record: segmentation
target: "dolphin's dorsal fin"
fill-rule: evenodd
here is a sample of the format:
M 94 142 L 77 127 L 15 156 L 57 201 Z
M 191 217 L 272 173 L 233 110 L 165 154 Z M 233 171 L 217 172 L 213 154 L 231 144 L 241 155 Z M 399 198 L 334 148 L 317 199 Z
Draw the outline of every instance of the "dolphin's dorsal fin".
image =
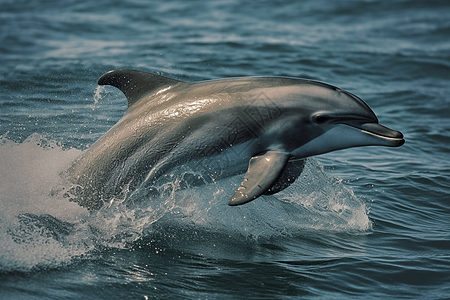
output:
M 110 85 L 115 87 L 122 91 L 128 100 L 128 107 L 130 107 L 145 95 L 161 87 L 166 86 L 174 85 L 180 82 L 178 80 L 138 70 L 124 69 L 119 69 L 108 72 L 101 76 L 97 83 L 100 85 Z
M 288 153 L 276 151 L 269 151 L 263 155 L 252 157 L 250 160 L 248 169 L 241 184 L 236 191 L 227 205 L 234 206 L 244 204 L 253 200 L 265 193 L 272 186 L 283 171 L 288 161 L 290 156 Z

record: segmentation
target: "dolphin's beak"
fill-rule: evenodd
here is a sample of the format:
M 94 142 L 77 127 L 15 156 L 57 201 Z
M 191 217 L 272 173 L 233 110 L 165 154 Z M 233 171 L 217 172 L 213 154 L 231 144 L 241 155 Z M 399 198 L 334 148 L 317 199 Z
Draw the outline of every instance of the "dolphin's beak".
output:
M 397 147 L 403 145 L 405 141 L 401 132 L 390 129 L 377 123 L 362 123 L 364 124 L 356 125 L 350 125 L 359 129 L 364 133 L 368 134 L 377 138 L 384 141 L 384 145 L 392 147 Z
M 367 143 L 366 145 L 379 145 L 393 147 L 397 147 L 402 146 L 405 142 L 402 133 L 391 129 L 379 124 L 376 115 L 370 110 L 366 110 L 365 113 L 355 114 L 318 114 L 315 119 L 320 118 L 328 120 L 333 124 L 341 124 L 346 125 L 358 130 L 365 135 Z

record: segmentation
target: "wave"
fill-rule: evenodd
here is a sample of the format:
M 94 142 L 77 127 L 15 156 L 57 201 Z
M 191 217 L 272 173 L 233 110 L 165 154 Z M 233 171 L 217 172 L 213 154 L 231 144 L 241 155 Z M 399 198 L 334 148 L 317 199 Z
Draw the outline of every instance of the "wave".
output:
M 243 174 L 212 183 L 185 189 L 178 188 L 185 183 L 177 179 L 158 187 L 159 193 L 151 194 L 143 185 L 120 198 L 112 199 L 110 203 L 98 211 L 90 212 L 56 193 L 63 183 L 60 175 L 83 151 L 73 148 L 67 149 L 37 134 L 33 134 L 21 143 L 17 143 L 4 136 L 0 138 L 0 162 L 2 166 L 0 174 L 0 272 L 27 271 L 35 269 L 59 267 L 81 259 L 88 259 L 95 253 L 104 249 L 116 248 L 123 249 L 136 247 L 144 240 L 151 244 L 153 237 L 178 241 L 194 237 L 215 235 L 220 240 L 224 236 L 236 238 L 245 241 L 265 243 L 268 239 L 294 237 L 306 232 L 365 234 L 370 233 L 372 226 L 365 203 L 338 179 L 328 177 L 320 164 L 314 159 L 309 159 L 300 178 L 287 189 L 275 195 L 262 197 L 243 206 L 231 207 L 227 205 L 228 200 L 242 180 Z M 174 178 L 184 178 L 184 172 L 181 167 Z

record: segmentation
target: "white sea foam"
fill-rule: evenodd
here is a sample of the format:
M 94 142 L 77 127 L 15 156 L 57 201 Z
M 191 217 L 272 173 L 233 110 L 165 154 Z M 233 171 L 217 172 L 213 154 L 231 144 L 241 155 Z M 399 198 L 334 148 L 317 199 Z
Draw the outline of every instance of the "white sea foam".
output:
M 74 203 L 67 202 L 61 197 L 51 197 L 51 189 L 60 182 L 59 174 L 82 152 L 75 149 L 64 150 L 57 145 L 36 134 L 34 134 L 22 143 L 15 143 L 2 136 L 0 142 L 0 263 L 0 270 L 26 270 L 37 266 L 59 264 L 69 261 L 73 256 L 83 254 L 86 250 L 54 238 L 57 233 L 58 227 L 65 222 L 75 223 L 86 215 L 86 211 Z M 39 220 L 40 215 L 52 216 L 56 224 L 46 224 L 45 219 Z M 56 228 L 49 228 L 45 225 L 52 225 Z

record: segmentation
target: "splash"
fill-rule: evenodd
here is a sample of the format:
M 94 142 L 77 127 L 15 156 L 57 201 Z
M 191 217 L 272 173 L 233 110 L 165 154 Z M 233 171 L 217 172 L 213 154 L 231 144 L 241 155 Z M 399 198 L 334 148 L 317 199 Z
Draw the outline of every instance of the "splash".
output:
M 108 207 L 104 207 L 98 212 L 95 221 L 97 228 L 103 228 L 103 237 L 109 236 L 109 241 L 115 241 L 117 246 L 133 242 L 166 226 L 179 228 L 179 232 L 192 231 L 215 232 L 232 236 L 240 236 L 254 241 L 276 237 L 291 236 L 307 231 L 338 232 L 356 234 L 364 234 L 371 230 L 372 225 L 368 217 L 368 211 L 364 203 L 347 187 L 341 181 L 327 176 L 323 169 L 315 159 L 309 159 L 306 164 L 302 176 L 286 190 L 274 195 L 261 197 L 245 205 L 232 208 L 226 204 L 242 180 L 243 175 L 232 177 L 213 183 L 188 187 L 185 178 L 196 176 L 191 171 L 181 167 L 177 170 L 177 174 L 172 174 L 172 181 L 155 188 L 159 191 L 149 194 L 149 188 L 143 185 L 136 190 L 119 199 L 113 199 Z
M 352 191 L 339 180 L 328 177 L 316 160 L 309 158 L 301 177 L 291 187 L 275 195 L 262 197 L 243 206 L 231 207 L 227 205 L 228 200 L 242 180 L 242 175 L 199 186 L 190 186 L 186 178 L 192 176 L 191 171 L 181 167 L 173 175 L 173 180 L 156 187 L 157 192 L 143 185 L 133 191 L 124 192 L 123 197 L 112 199 L 110 203 L 97 212 L 90 212 L 54 192 L 55 188 L 63 184 L 60 174 L 83 152 L 76 149 L 65 149 L 35 133 L 22 143 L 17 143 L 0 136 L 0 246 L 0 271 L 27 271 L 39 268 L 52 268 L 71 263 L 79 258 L 88 258 L 91 253 L 104 248 L 132 248 L 134 243 L 158 231 L 172 228 L 172 234 L 183 236 L 187 232 L 215 233 L 241 237 L 252 241 L 274 237 L 292 236 L 305 230 L 327 232 L 364 233 L 372 228 L 364 203 L 354 195 Z
M 103 86 L 97 86 L 97 88 L 95 90 L 93 100 L 94 98 L 94 102 L 91 106 L 92 109 L 94 110 L 97 106 L 99 102 L 103 97 L 103 95 L 101 95 L 105 93 L 105 87 Z

